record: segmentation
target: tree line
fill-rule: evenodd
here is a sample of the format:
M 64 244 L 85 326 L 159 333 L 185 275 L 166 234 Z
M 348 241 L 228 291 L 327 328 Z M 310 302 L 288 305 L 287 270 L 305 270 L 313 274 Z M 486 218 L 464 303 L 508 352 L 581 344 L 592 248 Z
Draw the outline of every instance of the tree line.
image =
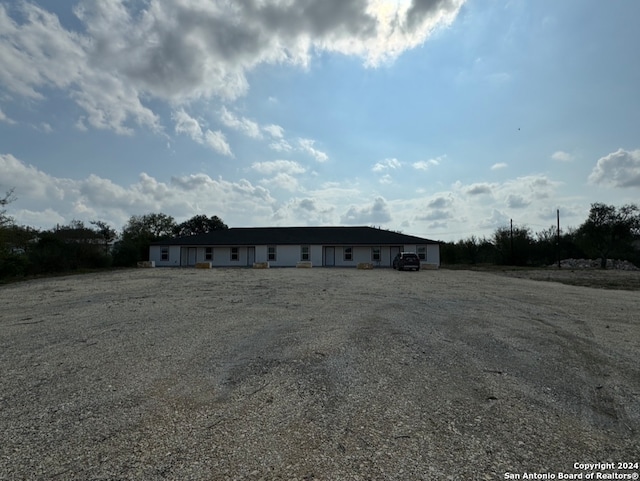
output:
M 574 258 L 600 259 L 600 268 L 606 268 L 607 259 L 627 260 L 640 267 L 640 211 L 636 205 L 630 204 L 619 207 L 594 202 L 591 206 L 588 218 L 577 228 L 570 228 L 560 234 L 556 226 L 534 233 L 527 227 L 502 227 L 497 229 L 490 238 L 480 238 L 473 236 L 463 240 L 441 244 L 441 260 L 443 264 L 487 264 L 525 266 L 549 266 L 561 259 Z
M 83 221 L 73 220 L 67 225 L 58 225 L 48 230 L 40 230 L 17 224 L 6 212 L 6 205 L 14 200 L 12 192 L 8 192 L 0 201 L 0 279 L 109 268 L 135 266 L 138 261 L 148 260 L 149 247 L 152 242 L 176 236 L 194 235 L 229 228 L 218 216 L 197 215 L 181 223 L 177 223 L 173 217 L 162 213 L 154 213 L 132 216 L 120 232 L 105 222 L 98 220 L 91 220 L 87 226 Z
M 40 230 L 17 224 L 14 219 L 7 215 L 6 206 L 15 200 L 12 190 L 0 199 L 0 279 L 115 267 L 129 267 L 148 259 L 150 243 L 177 236 L 188 236 L 229 228 L 218 216 L 197 215 L 179 224 L 173 217 L 162 213 L 154 213 L 132 216 L 120 232 L 105 222 L 93 219 L 88 225 L 75 219 L 67 225 L 58 225 L 48 230 Z M 624 259 L 640 266 L 640 210 L 633 204 L 617 207 L 595 202 L 591 207 L 588 218 L 577 228 L 558 233 L 554 226 L 534 234 L 528 227 L 500 227 L 489 238 L 472 236 L 456 242 L 441 242 L 441 262 L 446 265 L 457 264 L 487 264 L 529 266 L 544 266 L 554 264 L 558 259 L 573 258 L 600 258 L 605 269 L 607 258 Z

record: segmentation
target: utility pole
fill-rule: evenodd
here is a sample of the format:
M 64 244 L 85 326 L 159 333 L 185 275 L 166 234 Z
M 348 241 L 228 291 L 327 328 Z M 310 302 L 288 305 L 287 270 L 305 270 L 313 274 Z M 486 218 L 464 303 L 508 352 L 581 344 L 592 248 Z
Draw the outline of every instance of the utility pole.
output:
M 559 269 L 561 268 L 560 251 L 560 222 L 559 209 L 557 209 L 557 239 L 556 246 L 557 264 Z

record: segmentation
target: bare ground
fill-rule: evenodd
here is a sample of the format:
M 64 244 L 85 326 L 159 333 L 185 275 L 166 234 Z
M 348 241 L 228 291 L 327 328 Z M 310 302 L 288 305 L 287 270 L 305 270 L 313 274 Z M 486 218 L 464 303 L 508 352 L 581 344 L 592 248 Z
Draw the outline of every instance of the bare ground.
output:
M 549 267 L 532 269 L 522 268 L 494 268 L 487 271 L 513 277 L 543 281 L 558 282 L 563 284 L 579 286 L 618 290 L 640 291 L 640 270 L 626 270 L 591 268 L 561 268 Z
M 640 296 L 634 291 L 573 286 L 493 273 L 447 270 L 414 272 L 316 268 L 312 269 L 146 269 L 39 280 L 0 287 L 0 480 L 73 479 L 349 480 L 506 479 L 505 473 L 572 473 L 576 462 L 640 462 Z

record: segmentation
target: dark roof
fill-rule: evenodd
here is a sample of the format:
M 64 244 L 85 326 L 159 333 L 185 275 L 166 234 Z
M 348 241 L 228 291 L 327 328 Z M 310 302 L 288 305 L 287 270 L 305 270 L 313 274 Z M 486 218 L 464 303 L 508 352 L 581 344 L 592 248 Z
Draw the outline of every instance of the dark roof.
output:
M 302 245 L 306 244 L 339 245 L 393 245 L 416 244 L 437 244 L 438 242 L 432 240 L 371 227 L 256 227 L 252 228 L 233 228 L 221 230 L 217 230 L 204 234 L 161 240 L 151 245 L 190 245 L 194 246 L 219 245 L 235 246 L 246 245 Z

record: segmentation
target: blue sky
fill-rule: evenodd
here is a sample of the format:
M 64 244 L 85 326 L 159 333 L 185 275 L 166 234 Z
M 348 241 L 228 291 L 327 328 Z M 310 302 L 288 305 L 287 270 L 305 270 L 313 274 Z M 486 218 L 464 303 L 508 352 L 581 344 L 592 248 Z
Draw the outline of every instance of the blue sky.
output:
M 586 0 L 322 0 L 221 2 L 185 1 L 0 1 L 0 192 L 13 189 L 16 199 L 8 208 L 17 223 L 46 229 L 75 220 L 105 220 L 119 231 L 131 215 L 162 211 L 180 222 L 197 214 L 218 215 L 230 226 L 372 225 L 444 241 L 486 236 L 512 222 L 537 232 L 554 225 L 558 208 L 563 229 L 583 223 L 593 202 L 621 205 L 639 201 L 640 185 L 640 65 L 638 61 L 640 2 L 633 0 L 598 1 Z

